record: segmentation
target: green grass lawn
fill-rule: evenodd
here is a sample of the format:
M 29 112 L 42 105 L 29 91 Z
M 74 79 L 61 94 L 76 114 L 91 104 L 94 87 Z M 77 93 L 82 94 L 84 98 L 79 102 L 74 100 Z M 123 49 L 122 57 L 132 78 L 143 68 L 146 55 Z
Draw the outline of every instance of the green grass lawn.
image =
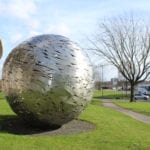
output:
M 118 105 L 124 108 L 126 108 L 134 111 L 137 112 L 147 115 L 149 115 L 150 117 L 150 102 L 141 102 L 137 101 L 139 102 L 134 102 L 130 103 L 126 101 L 118 101 L 114 100 L 113 102 Z
M 99 98 L 104 99 L 102 98 L 107 99 L 118 99 L 129 98 L 129 94 L 126 94 L 120 91 L 110 90 L 103 90 L 103 94 L 102 95 L 102 91 L 96 90 L 94 92 L 94 96 L 92 97 L 97 98 Z
M 85 120 L 92 123 L 96 125 L 96 129 L 92 131 L 85 133 L 73 135 L 55 136 L 43 136 L 35 137 L 31 136 L 17 135 L 0 130 L 0 150 L 150 150 L 150 125 L 140 122 L 128 116 L 122 114 L 118 112 L 101 106 L 99 100 L 98 102 L 95 98 L 90 105 L 83 112 L 79 117 L 79 119 Z M 11 110 L 5 100 L 0 100 L 0 124 L 4 123 L 9 117 L 15 117 L 15 114 Z

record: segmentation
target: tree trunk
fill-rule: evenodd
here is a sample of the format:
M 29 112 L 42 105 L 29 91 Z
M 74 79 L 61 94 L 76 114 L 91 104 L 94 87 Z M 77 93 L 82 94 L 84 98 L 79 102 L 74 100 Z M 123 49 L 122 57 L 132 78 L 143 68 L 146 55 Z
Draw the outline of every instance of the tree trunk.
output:
M 133 102 L 134 100 L 134 86 L 136 86 L 132 83 L 130 83 L 130 89 L 131 87 L 130 94 L 130 102 Z

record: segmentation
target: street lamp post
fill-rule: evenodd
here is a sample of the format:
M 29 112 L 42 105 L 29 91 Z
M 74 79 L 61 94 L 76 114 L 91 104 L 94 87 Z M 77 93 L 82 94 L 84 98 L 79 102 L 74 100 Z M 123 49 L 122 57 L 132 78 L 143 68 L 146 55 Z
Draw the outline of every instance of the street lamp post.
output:
M 104 66 L 108 66 L 110 64 L 103 64 L 101 65 L 97 65 L 96 68 L 102 67 L 101 68 L 101 80 L 102 78 L 101 85 L 101 93 L 103 97 L 103 82 L 104 78 L 103 73 Z

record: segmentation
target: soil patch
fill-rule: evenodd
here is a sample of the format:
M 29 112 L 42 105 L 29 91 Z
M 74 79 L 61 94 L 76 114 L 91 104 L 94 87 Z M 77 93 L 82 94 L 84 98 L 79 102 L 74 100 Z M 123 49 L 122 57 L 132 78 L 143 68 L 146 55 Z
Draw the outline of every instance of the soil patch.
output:
M 20 135 L 40 136 L 53 136 L 77 134 L 90 131 L 95 129 L 95 125 L 89 122 L 84 121 L 80 120 L 73 120 L 68 123 L 64 125 L 59 128 L 53 129 L 45 127 L 47 128 L 43 128 L 41 129 L 39 128 L 30 126 L 29 124 L 23 121 L 23 120 L 16 116 L 0 116 L 0 132 L 5 132 Z

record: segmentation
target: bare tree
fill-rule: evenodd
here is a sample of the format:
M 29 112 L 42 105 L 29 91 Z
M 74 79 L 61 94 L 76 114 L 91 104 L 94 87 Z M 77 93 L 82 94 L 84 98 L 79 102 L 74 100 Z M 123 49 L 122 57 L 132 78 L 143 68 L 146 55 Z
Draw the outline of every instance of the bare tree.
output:
M 92 48 L 89 48 L 92 50 L 98 55 L 106 59 L 107 61 L 115 66 L 126 80 L 130 83 L 131 89 L 131 94 L 130 101 L 131 103 L 134 99 L 134 89 L 137 84 L 147 79 L 150 73 L 149 71 L 150 67 L 150 30 L 149 28 L 143 20 L 137 20 L 132 16 L 126 17 L 128 16 L 114 19 L 106 20 L 102 23 L 99 23 L 98 30 L 98 32 L 94 34 L 94 39 L 89 41 L 92 43 Z

